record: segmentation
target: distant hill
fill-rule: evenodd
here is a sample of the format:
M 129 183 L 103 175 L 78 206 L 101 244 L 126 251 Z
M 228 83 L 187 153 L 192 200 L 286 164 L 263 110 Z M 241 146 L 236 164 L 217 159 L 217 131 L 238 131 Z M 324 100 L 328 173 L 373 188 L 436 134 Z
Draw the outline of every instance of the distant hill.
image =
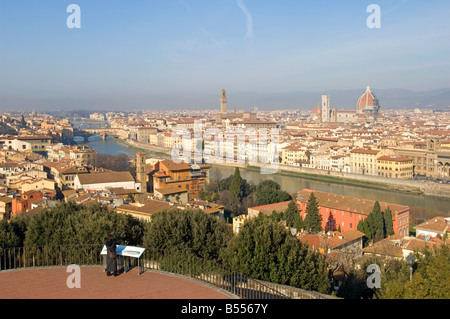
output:
M 178 92 L 127 96 L 126 94 L 118 96 L 113 95 L 91 98 L 81 96 L 76 99 L 63 99 L 57 100 L 4 98 L 0 97 L 0 109 L 22 111 L 35 109 L 45 111 L 72 112 L 76 110 L 91 110 L 89 111 L 77 111 L 78 114 L 86 116 L 89 112 L 102 111 L 170 110 L 201 110 L 205 109 L 220 110 L 220 87 L 217 92 L 193 93 Z M 330 95 L 331 106 L 339 109 L 352 110 L 356 109 L 356 105 L 359 98 L 365 91 L 365 87 L 357 89 L 346 90 L 312 91 L 302 91 L 279 93 L 263 93 L 228 91 L 228 111 L 232 113 L 233 109 L 248 111 L 256 106 L 261 110 L 284 110 L 288 109 L 297 110 L 311 110 L 320 104 L 322 94 L 326 93 Z M 446 88 L 419 92 L 401 88 L 383 89 L 371 88 L 372 92 L 377 96 L 383 109 L 411 109 L 415 108 L 439 110 L 450 110 L 450 88 Z

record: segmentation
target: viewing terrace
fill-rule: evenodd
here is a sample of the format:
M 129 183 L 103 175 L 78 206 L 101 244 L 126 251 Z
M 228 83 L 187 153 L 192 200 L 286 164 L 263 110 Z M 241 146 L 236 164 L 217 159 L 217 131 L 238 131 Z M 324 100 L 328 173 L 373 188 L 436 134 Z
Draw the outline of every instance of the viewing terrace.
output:
M 0 299 L 162 299 L 324 299 L 334 299 L 333 297 L 309 291 L 259 281 L 219 264 L 193 256 L 165 251 L 146 250 L 140 259 L 122 259 L 119 265 L 119 275 L 115 277 L 107 277 L 104 270 L 104 256 L 100 254 L 103 245 L 76 245 L 68 246 L 0 249 Z M 78 265 L 80 270 L 80 288 L 71 288 L 67 284 L 72 273 L 68 268 L 69 265 Z

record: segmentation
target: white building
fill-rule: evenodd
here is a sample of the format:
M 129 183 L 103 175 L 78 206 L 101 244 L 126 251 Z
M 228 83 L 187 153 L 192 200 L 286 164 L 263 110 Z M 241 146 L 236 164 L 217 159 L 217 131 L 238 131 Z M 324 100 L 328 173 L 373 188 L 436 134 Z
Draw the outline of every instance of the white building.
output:
M 416 233 L 416 237 L 424 236 L 425 237 L 441 237 L 445 235 L 450 232 L 450 217 L 442 217 L 438 216 L 428 220 L 425 222 L 416 226 L 415 225 Z

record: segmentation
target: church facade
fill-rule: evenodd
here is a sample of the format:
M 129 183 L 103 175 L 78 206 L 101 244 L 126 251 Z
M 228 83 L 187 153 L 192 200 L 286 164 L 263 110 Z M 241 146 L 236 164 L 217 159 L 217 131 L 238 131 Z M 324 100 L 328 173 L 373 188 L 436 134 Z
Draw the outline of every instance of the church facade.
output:
M 320 109 L 320 119 L 322 123 L 343 123 L 347 122 L 354 123 L 373 123 L 378 120 L 380 108 L 381 107 L 379 101 L 371 91 L 368 85 L 366 91 L 358 100 L 356 110 L 338 110 L 335 108 L 331 108 L 330 101 L 330 96 L 326 94 L 322 96 L 322 101 Z

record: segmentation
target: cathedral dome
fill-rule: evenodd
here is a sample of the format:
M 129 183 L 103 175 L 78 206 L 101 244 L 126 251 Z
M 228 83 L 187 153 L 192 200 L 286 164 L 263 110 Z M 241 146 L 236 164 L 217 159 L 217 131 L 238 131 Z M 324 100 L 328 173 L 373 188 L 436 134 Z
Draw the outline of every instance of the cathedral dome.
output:
M 375 109 L 379 107 L 379 101 L 371 91 L 369 86 L 368 85 L 366 91 L 359 99 L 357 105 L 357 111 L 361 112 L 365 109 L 370 108 L 375 108 Z

